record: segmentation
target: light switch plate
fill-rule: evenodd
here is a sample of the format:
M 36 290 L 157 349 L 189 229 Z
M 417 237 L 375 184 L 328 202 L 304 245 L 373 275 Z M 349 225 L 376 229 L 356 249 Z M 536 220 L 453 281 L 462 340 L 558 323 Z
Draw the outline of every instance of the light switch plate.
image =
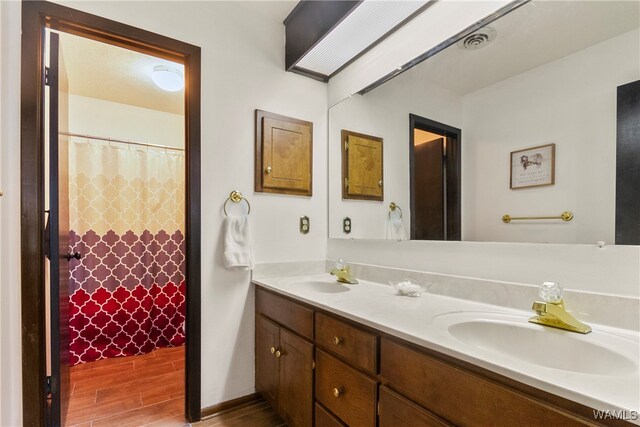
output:
M 345 217 L 343 220 L 343 232 L 346 234 L 350 234 L 352 229 L 352 223 L 350 218 L 349 217 Z
M 310 221 L 308 216 L 303 216 L 300 218 L 299 225 L 299 229 L 301 234 L 308 234 L 310 229 Z

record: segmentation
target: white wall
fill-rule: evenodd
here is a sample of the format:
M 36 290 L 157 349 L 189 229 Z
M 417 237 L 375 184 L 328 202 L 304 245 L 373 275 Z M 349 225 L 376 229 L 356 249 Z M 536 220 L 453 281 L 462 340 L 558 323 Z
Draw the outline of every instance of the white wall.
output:
M 295 4 L 276 2 L 68 2 L 69 6 L 202 46 L 202 293 L 199 297 L 202 307 L 202 406 L 208 406 L 254 392 L 253 300 L 248 273 L 225 271 L 221 259 L 222 205 L 231 190 L 241 190 L 251 200 L 255 258 L 259 262 L 318 260 L 326 258 L 326 168 L 327 90 L 325 84 L 284 71 L 284 52 L 282 19 Z M 2 2 L 2 170 L 7 197 L 2 202 L 2 241 L 4 258 L 2 269 L 2 380 L 0 401 L 3 406 L 1 426 L 19 425 L 21 414 L 20 390 L 19 247 L 19 106 L 20 6 L 19 2 Z M 312 198 L 253 193 L 254 112 L 258 108 L 314 122 L 314 185 Z M 311 231 L 306 236 L 298 233 L 298 218 L 307 214 L 311 220 Z
M 640 32 L 634 30 L 464 96 L 462 219 L 464 239 L 476 241 L 544 242 L 565 243 L 594 243 L 601 240 L 611 244 L 615 241 L 616 87 L 640 79 Z M 556 142 L 556 181 L 554 186 L 515 190 L 509 190 L 509 152 Z M 549 221 L 542 223 L 513 223 L 506 225 L 499 220 L 503 216 L 557 215 L 566 210 L 572 211 L 575 217 L 571 222 Z
M 77 95 L 69 95 L 69 131 L 73 133 L 161 145 L 183 148 L 185 139 L 184 130 L 184 115 L 154 110 L 105 100 Z
M 0 34 L 1 53 L 0 58 L 0 90 L 2 97 L 0 104 L 0 181 L 4 194 L 0 200 L 0 292 L 0 378 L 0 416 L 0 426 L 20 426 L 21 410 L 21 368 L 20 267 L 20 241 L 19 142 L 20 134 L 19 100 L 20 86 L 19 66 L 20 60 L 20 2 L 0 2 L 1 15 Z
M 355 95 L 332 107 L 329 112 L 329 237 L 334 238 L 358 238 L 385 239 L 389 203 L 393 201 L 402 209 L 405 234 L 409 237 L 410 227 L 409 116 L 412 113 L 456 127 L 462 126 L 462 98 L 450 91 L 426 82 L 417 72 L 417 67 L 397 77 L 391 82 L 381 86 L 363 96 Z M 384 201 L 342 200 L 342 183 L 341 167 L 342 145 L 340 140 L 342 129 L 353 131 L 383 138 L 383 157 Z M 344 216 L 352 219 L 352 232 L 346 235 L 341 228 Z

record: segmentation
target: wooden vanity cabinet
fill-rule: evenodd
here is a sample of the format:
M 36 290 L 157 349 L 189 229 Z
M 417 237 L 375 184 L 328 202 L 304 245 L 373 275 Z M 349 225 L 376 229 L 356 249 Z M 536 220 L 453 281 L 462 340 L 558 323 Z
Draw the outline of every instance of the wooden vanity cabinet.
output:
M 315 398 L 349 426 L 375 427 L 376 423 L 377 381 L 371 378 L 325 352 L 317 348 L 316 353 L 316 371 Z
M 342 422 L 330 412 L 318 403 L 315 404 L 315 408 L 314 427 L 346 427 L 346 425 Z
M 394 392 L 385 386 L 381 386 L 379 394 L 378 412 L 379 420 L 379 427 L 448 427 L 452 426 L 409 400 Z
M 510 427 L 515 426 L 559 426 L 568 427 L 594 425 L 567 412 L 484 377 L 462 369 L 391 339 L 382 338 L 381 343 L 381 362 L 380 375 L 384 384 L 410 399 L 429 411 L 458 426 L 468 426 L 485 425 Z
M 269 313 L 281 320 L 286 319 L 303 320 L 306 308 L 283 298 L 258 290 L 256 297 L 255 350 L 255 375 L 256 389 L 291 427 L 305 427 L 313 425 L 313 390 L 314 344 L 274 321 L 275 319 L 266 317 Z M 304 330 L 304 321 L 298 322 L 293 321 L 292 328 Z M 274 307 L 284 310 L 276 315 L 272 313 Z
M 256 314 L 255 338 L 255 374 L 256 390 L 262 393 L 263 396 L 272 407 L 277 408 L 279 383 L 279 361 L 275 355 L 275 351 L 280 347 L 280 327 L 275 323 L 270 321 L 261 315 Z
M 592 409 L 451 357 L 418 346 L 324 311 L 257 287 L 256 294 L 256 388 L 291 426 L 344 427 L 366 427 L 497 426 L 560 426 L 631 425 L 621 420 L 592 420 Z M 278 349 L 281 353 L 280 357 L 273 356 Z
M 378 337 L 374 334 L 332 317 L 316 311 L 315 320 L 315 337 L 316 345 L 328 351 L 341 357 L 354 366 L 362 369 L 373 375 L 377 375 Z

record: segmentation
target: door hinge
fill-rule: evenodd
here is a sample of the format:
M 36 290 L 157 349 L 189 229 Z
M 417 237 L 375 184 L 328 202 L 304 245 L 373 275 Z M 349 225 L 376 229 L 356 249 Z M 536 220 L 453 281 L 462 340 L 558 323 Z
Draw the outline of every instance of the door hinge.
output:
M 344 143 L 344 149 L 346 152 L 349 148 L 349 144 L 348 140 L 345 140 Z
M 46 379 L 46 392 L 47 398 L 50 398 L 52 394 L 52 378 L 51 376 L 47 376 Z
M 315 360 L 313 360 L 312 363 L 312 370 L 315 370 L 316 364 Z
M 50 86 L 50 69 L 49 67 L 45 67 L 44 73 L 45 75 L 45 84 L 46 86 Z
M 380 402 L 377 402 L 377 406 L 376 404 L 377 410 L 377 414 L 379 417 L 380 413 Z
M 345 188 L 348 188 L 349 186 L 349 182 L 348 178 L 345 178 L 344 182 Z

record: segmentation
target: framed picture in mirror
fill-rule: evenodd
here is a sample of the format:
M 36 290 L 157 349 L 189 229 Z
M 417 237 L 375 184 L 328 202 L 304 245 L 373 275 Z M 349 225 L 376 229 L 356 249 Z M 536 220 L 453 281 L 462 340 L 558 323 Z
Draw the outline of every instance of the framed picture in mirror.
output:
M 550 144 L 514 151 L 510 153 L 510 189 L 517 189 L 555 185 L 555 144 Z
M 342 129 L 341 133 L 342 149 L 342 173 L 343 181 L 342 186 L 343 190 L 342 199 L 353 199 L 383 201 L 383 138 L 354 132 Z

